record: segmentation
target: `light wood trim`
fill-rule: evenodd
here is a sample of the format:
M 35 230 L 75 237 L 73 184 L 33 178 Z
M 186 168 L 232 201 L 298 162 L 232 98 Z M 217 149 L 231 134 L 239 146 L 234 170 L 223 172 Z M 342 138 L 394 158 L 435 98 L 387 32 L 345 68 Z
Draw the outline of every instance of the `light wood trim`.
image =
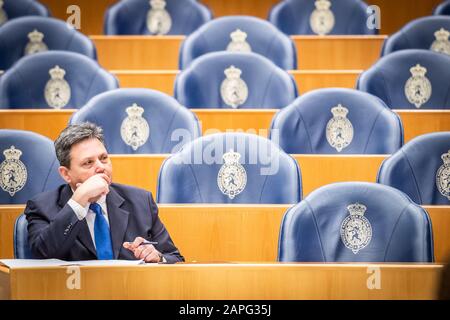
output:
M 169 204 L 158 204 L 159 212 L 162 221 L 187 262 L 198 261 L 209 261 L 222 262 L 226 261 L 269 262 L 276 261 L 279 231 L 282 217 L 290 205 L 224 205 L 202 204 L 197 205 Z M 450 206 L 426 206 L 425 208 L 429 213 L 433 227 L 435 258 L 437 262 L 445 262 L 450 252 Z M 8 206 L 2 205 L 0 209 L 0 258 L 13 258 L 13 244 L 11 235 L 16 218 L 23 212 L 24 206 Z
M 438 264 L 416 265 L 402 264 L 222 264 L 207 264 L 152 265 L 125 267 L 80 267 L 81 289 L 69 290 L 66 285 L 69 275 L 66 267 L 18 269 L 12 269 L 9 276 L 11 291 L 11 299 L 160 299 L 204 300 L 211 299 L 228 300 L 247 300 L 335 299 L 436 299 L 443 266 Z M 368 289 L 368 280 L 375 268 L 379 270 L 381 277 L 380 289 Z
M 450 110 L 393 110 L 398 113 L 402 121 L 404 129 L 404 137 L 405 143 L 418 136 L 429 133 L 444 131 L 450 131 Z
M 160 91 L 172 96 L 174 95 L 174 89 L 175 81 L 176 77 L 179 72 L 178 70 L 115 70 L 110 72 L 118 78 L 121 88 L 147 88 Z

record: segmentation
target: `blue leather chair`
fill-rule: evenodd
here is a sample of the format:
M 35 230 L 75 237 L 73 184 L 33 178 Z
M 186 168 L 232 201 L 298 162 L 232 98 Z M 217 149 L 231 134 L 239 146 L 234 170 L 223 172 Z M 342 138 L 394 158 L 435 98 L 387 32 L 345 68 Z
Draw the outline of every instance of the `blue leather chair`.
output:
M 297 90 L 294 78 L 284 70 L 278 67 L 265 57 L 254 53 L 240 53 L 223 51 L 206 54 L 197 59 L 177 76 L 175 84 L 175 98 L 182 104 L 190 108 L 281 108 L 292 102 L 297 96 Z M 240 85 L 228 80 L 234 77 L 240 78 L 246 84 Z M 238 88 L 245 85 L 247 90 Z
M 392 109 L 446 109 L 450 108 L 450 97 L 447 92 L 450 88 L 450 74 L 448 71 L 450 67 L 450 57 L 444 54 L 436 53 L 429 50 L 409 49 L 407 50 L 401 50 L 385 56 L 380 59 L 370 68 L 361 74 L 358 80 L 357 89 L 367 92 L 379 97 Z
M 94 44 L 88 37 L 74 29 L 70 29 L 64 21 L 52 18 L 42 17 L 23 17 L 15 19 L 4 26 L 0 29 L 0 69 L 5 70 L 11 67 L 14 63 L 25 55 L 26 47 L 30 48 L 31 52 L 35 52 L 32 46 L 27 46 L 30 43 L 29 34 L 36 30 L 44 35 L 42 42 L 36 43 L 44 43 L 48 50 L 61 50 L 75 52 L 85 55 L 96 60 L 96 50 Z
M 110 7 L 105 14 L 104 27 L 104 31 L 106 35 L 150 35 L 157 34 L 180 35 L 187 35 L 191 33 L 206 22 L 212 19 L 212 14 L 208 8 L 195 0 L 165 0 L 166 4 L 165 9 L 170 16 L 171 24 L 166 28 L 170 28 L 167 33 L 165 27 L 162 29 L 150 29 L 147 25 L 147 16 L 150 9 L 151 9 L 150 0 L 122 0 Z
M 205 24 L 185 39 L 180 49 L 179 62 L 179 68 L 184 69 L 188 67 L 195 58 L 210 52 L 230 50 L 245 50 L 260 54 L 264 56 L 281 68 L 287 70 L 297 69 L 296 50 L 292 40 L 267 21 L 259 18 L 247 16 L 227 16 L 215 19 Z M 241 35 L 237 37 L 237 46 L 233 45 L 229 47 L 230 43 L 236 43 L 236 41 L 232 41 L 231 34 L 238 29 L 247 34 L 247 36 Z
M 390 187 L 374 183 L 358 182 L 344 182 L 324 186 L 309 194 L 303 201 L 289 209 L 284 215 L 281 225 L 278 250 L 278 261 L 287 262 L 434 262 L 433 238 L 431 220 L 425 210 L 411 201 L 403 192 Z
M 390 157 L 383 162 L 378 173 L 377 179 L 379 183 L 391 186 L 404 192 L 415 202 L 422 205 L 450 205 L 450 132 L 437 132 L 419 136 L 413 139 Z
M 410 49 L 419 49 L 432 50 L 438 52 L 442 52 L 450 55 L 450 45 L 444 40 L 448 40 L 448 32 L 450 32 L 450 17 L 444 16 L 431 16 L 427 17 L 423 17 L 412 21 L 407 24 L 398 31 L 387 38 L 384 43 L 382 51 L 382 56 L 399 50 Z M 442 35 L 436 33 L 442 29 L 444 29 Z M 438 40 L 443 37 L 443 42 Z
M 157 196 L 157 203 L 240 203 L 273 204 L 297 203 L 301 198 L 301 179 L 300 170 L 295 160 L 285 153 L 269 140 L 257 135 L 241 133 L 219 133 L 202 137 L 184 146 L 179 152 L 174 154 L 163 163 L 159 176 Z
M 51 190 L 64 183 L 58 172 L 59 163 L 55 154 L 53 143 L 50 139 L 33 132 L 27 131 L 4 129 L 0 129 L 0 204 L 24 204 L 35 195 L 44 191 Z
M 403 145 L 403 130 L 401 121 L 398 115 L 392 111 L 378 98 L 369 94 L 351 89 L 329 88 L 315 90 L 300 97 L 287 107 L 281 110 L 275 115 L 271 126 L 270 137 L 273 142 L 278 143 L 285 152 L 291 154 L 390 154 L 396 151 Z
M 47 7 L 37 1 L 33 0 L 0 0 L 0 26 L 13 19 L 18 18 L 24 16 L 42 16 L 46 17 L 51 16 L 47 8 Z
M 368 6 L 365 2 L 358 0 L 331 0 L 331 5 L 328 10 L 324 10 L 325 14 L 321 15 L 317 9 L 315 0 L 285 0 L 275 5 L 271 10 L 269 14 L 269 21 L 286 34 L 293 35 L 299 34 L 306 35 L 322 34 L 337 35 L 346 35 L 359 34 L 370 35 L 378 33 L 376 29 L 369 29 L 367 26 L 367 21 L 371 12 L 368 13 Z M 333 18 L 329 18 L 330 23 L 319 26 L 320 18 L 312 20 L 313 15 L 316 11 L 318 17 L 323 16 L 332 16 L 327 12 L 331 10 Z M 316 25 L 310 21 L 319 21 Z
M 14 231 L 14 255 L 15 259 L 34 259 L 28 242 L 28 233 L 27 226 L 28 228 L 28 223 L 24 214 L 22 214 L 15 220 Z
M 119 83 L 116 78 L 105 70 L 101 68 L 97 62 L 81 54 L 65 51 L 50 51 L 34 54 L 21 59 L 8 70 L 0 79 L 0 108 L 20 109 L 35 108 L 50 108 L 50 104 L 58 108 L 80 108 L 91 98 L 99 93 L 117 88 Z M 53 69 L 57 66 L 65 71 L 64 77 L 65 85 L 57 79 L 51 80 L 55 76 L 61 76 L 61 70 Z M 59 71 L 50 77 L 49 70 Z M 46 86 L 49 90 L 49 96 L 44 94 Z M 70 95 L 65 94 L 68 85 L 70 89 Z
M 433 13 L 435 15 L 450 15 L 450 0 L 447 0 L 438 5 L 435 9 Z
M 107 147 L 110 153 L 129 154 L 170 153 L 178 151 L 183 145 L 195 139 L 201 135 L 199 124 L 194 114 L 188 109 L 182 106 L 172 97 L 158 91 L 146 89 L 117 89 L 100 94 L 90 100 L 87 104 L 74 114 L 71 120 L 72 125 L 88 121 L 95 123 L 103 128 Z

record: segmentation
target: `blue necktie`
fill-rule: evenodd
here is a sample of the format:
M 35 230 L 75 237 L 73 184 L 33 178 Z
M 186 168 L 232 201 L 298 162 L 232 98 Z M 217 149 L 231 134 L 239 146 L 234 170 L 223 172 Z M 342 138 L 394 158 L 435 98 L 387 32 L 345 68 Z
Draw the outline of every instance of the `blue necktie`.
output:
M 100 260 L 113 260 L 113 253 L 112 244 L 109 227 L 107 222 L 104 216 L 103 217 L 101 206 L 97 203 L 90 203 L 92 204 L 88 207 L 96 214 L 94 226 L 94 232 L 95 242 L 97 254 L 97 258 Z

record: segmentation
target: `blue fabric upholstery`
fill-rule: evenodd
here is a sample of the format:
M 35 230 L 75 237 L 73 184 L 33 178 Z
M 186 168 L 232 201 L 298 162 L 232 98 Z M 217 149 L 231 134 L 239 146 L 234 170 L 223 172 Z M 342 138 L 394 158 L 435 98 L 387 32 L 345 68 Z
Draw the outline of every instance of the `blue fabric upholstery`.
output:
M 267 21 L 259 18 L 247 16 L 228 16 L 215 19 L 205 24 L 185 39 L 180 49 L 179 64 L 179 69 L 184 69 L 188 67 L 194 59 L 209 52 L 222 51 L 226 50 L 228 45 L 231 41 L 230 34 L 239 29 L 247 34 L 246 42 L 250 45 L 252 52 L 260 54 L 266 57 L 282 69 L 289 70 L 296 69 L 297 67 L 295 46 L 291 39 Z
M 316 190 L 306 197 L 303 201 L 289 209 L 284 215 L 281 225 L 278 252 L 278 260 L 284 262 L 434 262 L 433 238 L 431 221 L 426 211 L 414 203 L 402 192 L 393 188 L 375 183 L 355 182 L 345 182 L 327 185 Z M 363 218 L 350 218 L 350 211 L 364 213 Z M 347 231 L 341 236 L 341 228 Z M 354 247 L 350 246 L 352 239 Z M 355 204 L 359 206 L 348 207 Z M 363 223 L 364 218 L 368 220 Z
M 0 166 L 1 170 L 0 175 L 1 180 L 0 185 L 0 204 L 24 204 L 35 195 L 44 191 L 51 190 L 64 183 L 58 172 L 59 163 L 56 157 L 54 149 L 53 142 L 49 139 L 36 133 L 27 131 L 0 129 Z M 8 160 L 5 154 L 5 150 L 11 149 L 14 145 L 14 155 L 19 149 L 21 152 L 19 159 L 23 166 L 15 160 Z M 11 153 L 8 152 L 8 158 Z M 12 165 L 8 164 L 12 161 Z M 20 179 L 21 175 L 24 179 Z M 26 174 L 24 169 L 25 166 Z
M 182 104 L 190 108 L 232 108 L 222 99 L 221 92 L 221 84 L 227 77 L 223 72 L 231 66 L 238 68 L 242 71 L 240 78 L 245 82 L 248 88 L 248 97 L 246 101 L 238 107 L 242 109 L 251 108 L 281 108 L 292 102 L 297 96 L 297 91 L 296 84 L 292 76 L 282 69 L 278 67 L 269 60 L 262 56 L 254 53 L 238 53 L 222 51 L 207 54 L 200 57 L 193 62 L 188 68 L 184 70 L 177 76 L 175 84 L 175 98 Z
M 2 76 L 0 78 L 0 108 L 20 109 L 35 108 L 49 108 L 44 93 L 45 88 L 47 83 L 50 79 L 49 70 L 53 68 L 57 65 L 66 71 L 64 78 L 70 86 L 71 90 L 71 95 L 70 100 L 64 108 L 80 108 L 92 97 L 102 92 L 114 89 L 118 87 L 118 82 L 116 78 L 105 70 L 101 68 L 97 62 L 81 54 L 65 51 L 50 51 L 31 55 L 21 59 Z
M 6 13 L 7 17 L 7 22 L 19 17 L 28 16 L 42 16 L 46 17 L 51 16 L 46 6 L 34 0 L 3 0 L 4 4 L 3 5 L 3 9 Z
M 90 100 L 87 104 L 74 114 L 71 120 L 72 124 L 89 121 L 95 123 L 103 128 L 107 147 L 110 153 L 127 154 L 171 153 L 177 151 L 185 144 L 201 135 L 199 125 L 195 115 L 188 109 L 182 106 L 172 97 L 158 91 L 146 89 L 116 89 L 99 95 Z M 134 143 L 125 137 L 129 144 L 124 141 L 121 134 L 122 127 L 126 127 L 125 119 L 130 116 L 125 110 L 134 104 L 140 106 L 144 111 L 141 117 L 147 122 L 149 129 L 148 140 L 143 144 L 139 143 L 133 148 Z M 146 133 L 140 132 L 141 138 Z
M 310 17 L 316 8 L 314 0 L 285 0 L 275 5 L 271 10 L 269 14 L 269 21 L 285 33 L 291 35 L 312 35 L 316 34 L 312 29 L 310 23 Z M 328 34 L 333 35 L 341 35 L 364 34 L 372 35 L 378 33 L 376 29 L 369 29 L 367 26 L 367 21 L 371 12 L 367 13 L 368 6 L 365 2 L 358 0 L 332 0 L 330 9 L 333 13 L 335 22 L 334 26 Z
M 435 9 L 433 13 L 435 15 L 450 15 L 450 0 L 447 0 L 438 5 Z
M 28 34 L 35 30 L 44 34 L 43 42 L 45 43 L 49 50 L 61 50 L 75 52 L 85 55 L 96 60 L 96 50 L 92 41 L 86 36 L 74 29 L 70 29 L 64 21 L 52 18 L 40 17 L 23 17 L 11 21 L 0 29 L 0 69 L 5 70 L 9 68 L 18 60 L 24 56 L 24 50 L 29 41 Z
M 272 122 L 270 133 L 270 137 L 273 142 L 278 143 L 285 152 L 291 154 L 389 154 L 395 152 L 403 145 L 403 131 L 401 121 L 398 115 L 392 111 L 378 98 L 366 93 L 350 89 L 330 88 L 312 91 L 298 98 L 291 104 L 277 113 Z M 352 139 L 336 140 L 332 135 L 328 143 L 327 132 L 327 127 L 332 128 L 331 119 L 340 118 L 338 112 L 336 118 L 332 112 L 339 109 L 334 109 L 340 104 L 349 111 L 345 116 L 352 125 L 353 135 Z M 342 149 L 339 147 L 342 141 L 349 142 Z M 337 127 L 344 127 L 337 123 Z
M 159 203 L 246 203 L 269 204 L 297 203 L 301 198 L 301 179 L 300 170 L 295 160 L 285 153 L 269 140 L 257 135 L 241 133 L 219 133 L 202 137 L 184 146 L 179 153 L 174 154 L 163 163 L 159 176 L 157 198 Z M 236 165 L 224 166 L 224 154 L 230 155 L 230 150 L 240 154 L 239 162 L 242 167 Z M 244 176 L 241 171 L 245 169 L 246 183 L 244 188 L 239 182 L 239 172 Z M 233 196 L 227 191 L 236 191 Z M 222 179 L 226 179 L 224 184 L 219 183 Z M 237 190 L 242 190 L 239 194 Z
M 28 228 L 28 223 L 24 214 L 22 214 L 15 220 L 14 231 L 14 259 L 31 259 L 33 258 L 30 247 L 28 241 L 28 233 L 27 226 Z
M 444 160 L 440 157 L 450 151 L 450 132 L 436 132 L 417 137 L 410 141 L 398 151 L 383 162 L 378 173 L 378 182 L 398 189 L 406 193 L 415 202 L 422 205 L 450 205 L 450 200 L 443 194 L 439 190 L 437 186 L 437 175 L 440 167 L 444 165 Z M 446 185 L 448 194 L 450 197 L 450 176 L 445 174 L 441 182 Z
M 122 0 L 110 7 L 105 14 L 104 31 L 106 35 L 149 35 L 151 34 L 147 27 L 147 13 L 151 7 L 148 0 Z M 194 31 L 203 24 L 212 19 L 212 14 L 208 8 L 195 0 L 166 0 L 166 10 L 170 15 L 172 23 L 170 30 L 167 34 L 172 35 L 188 35 Z
M 382 56 L 399 50 L 410 49 L 422 49 L 429 50 L 436 39 L 435 32 L 439 31 L 442 28 L 450 32 L 450 17 L 444 16 L 431 16 L 427 17 L 423 17 L 410 22 L 403 27 L 397 32 L 389 36 L 385 41 L 382 51 Z
M 444 54 L 433 52 L 429 50 L 409 49 L 407 50 L 401 50 L 385 56 L 380 59 L 370 68 L 361 74 L 358 80 L 357 87 L 359 90 L 367 92 L 379 97 L 392 109 L 416 109 L 415 104 L 409 101 L 405 93 L 405 87 L 408 81 L 412 76 L 411 68 L 419 64 L 426 69 L 425 77 L 429 80 L 432 88 L 431 95 L 427 101 L 420 106 L 420 109 L 446 109 L 450 108 L 450 97 L 449 93 L 450 85 L 450 74 L 448 71 L 450 67 L 450 57 Z

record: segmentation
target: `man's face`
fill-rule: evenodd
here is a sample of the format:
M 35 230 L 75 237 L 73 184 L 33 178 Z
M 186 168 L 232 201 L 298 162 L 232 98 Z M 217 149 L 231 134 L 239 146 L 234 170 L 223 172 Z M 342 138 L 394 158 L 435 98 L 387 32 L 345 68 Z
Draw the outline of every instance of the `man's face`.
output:
M 90 139 L 84 140 L 72 146 L 70 153 L 71 162 L 70 163 L 70 168 L 60 166 L 59 171 L 64 180 L 75 190 L 78 183 L 82 183 L 95 174 L 105 173 L 112 180 L 112 165 L 108 154 L 103 144 L 99 140 L 94 138 L 95 139 Z

